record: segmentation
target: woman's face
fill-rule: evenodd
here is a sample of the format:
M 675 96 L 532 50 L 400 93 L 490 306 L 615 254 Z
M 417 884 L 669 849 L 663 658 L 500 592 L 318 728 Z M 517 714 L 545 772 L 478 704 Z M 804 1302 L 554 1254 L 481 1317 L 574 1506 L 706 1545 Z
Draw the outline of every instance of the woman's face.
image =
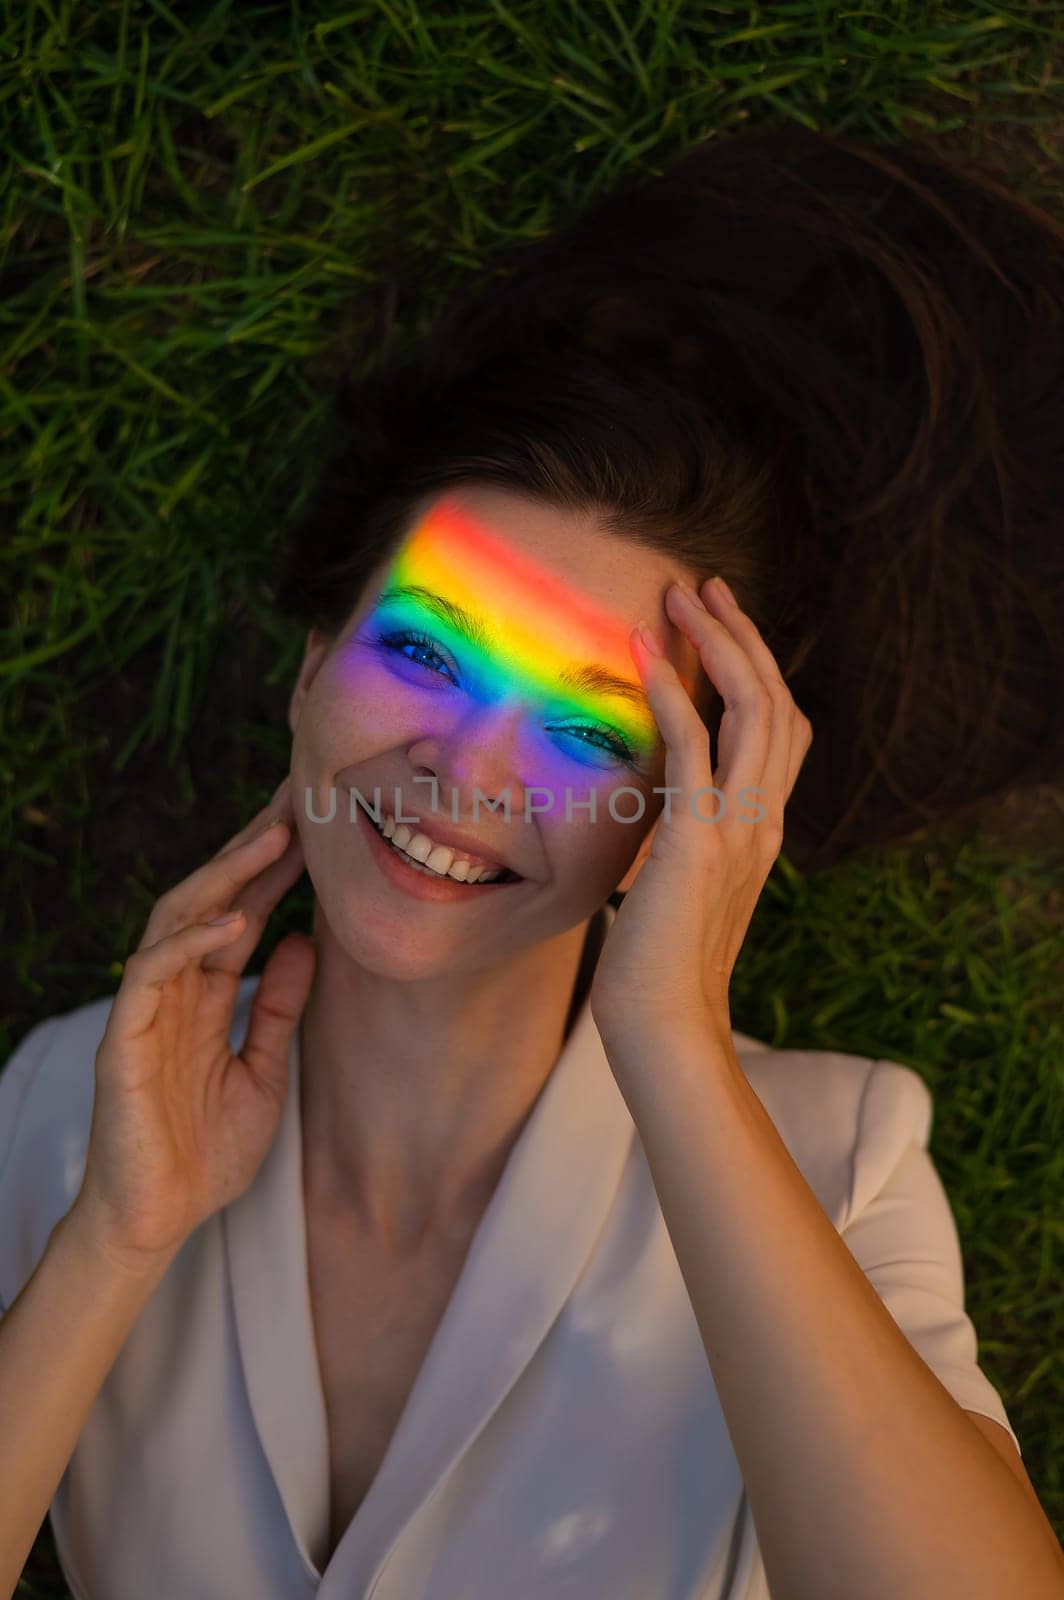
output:
M 309 875 L 332 935 L 363 967 L 398 978 L 479 970 L 587 920 L 616 888 L 630 886 L 662 802 L 664 750 L 628 646 L 628 632 L 642 618 L 654 628 L 690 689 L 698 657 L 664 614 L 668 584 L 691 575 L 669 558 L 606 533 L 596 524 L 498 489 L 467 486 L 429 499 L 397 550 L 372 573 L 360 602 L 338 638 L 311 633 L 289 708 L 294 808 Z M 377 834 L 367 810 L 378 806 L 382 823 L 389 814 L 441 845 L 460 834 L 470 850 L 503 863 L 519 879 L 476 888 L 414 870 Z

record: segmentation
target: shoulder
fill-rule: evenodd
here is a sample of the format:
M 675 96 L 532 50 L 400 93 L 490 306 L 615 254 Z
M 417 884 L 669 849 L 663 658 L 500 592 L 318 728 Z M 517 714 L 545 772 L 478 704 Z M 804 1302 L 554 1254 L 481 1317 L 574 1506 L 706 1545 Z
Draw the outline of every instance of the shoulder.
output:
M 115 997 L 114 993 L 46 1019 L 31 1028 L 0 1068 L 0 1307 L 9 1306 L 33 1271 L 45 1249 L 52 1229 L 74 1202 L 83 1180 L 95 1094 L 95 1060 Z M 241 1041 L 251 998 L 259 979 L 256 975 L 242 980 L 234 1013 L 233 1036 Z
M 92 1114 L 94 1060 L 114 997 L 109 995 L 36 1024 L 22 1040 L 0 1070 L 0 1190 L 7 1199 L 12 1169 L 22 1165 L 40 1150 L 40 1139 L 71 1130 Z
M 881 1189 L 912 1144 L 927 1149 L 933 1118 L 933 1099 L 918 1071 L 901 1063 L 846 1052 L 805 1049 L 775 1049 L 745 1035 L 733 1033 L 736 1050 L 745 1075 L 774 1124 L 799 1169 L 838 1228 L 846 1227 Z
M 803 1172 L 876 1293 L 919 1356 L 962 1409 L 999 1425 L 1010 1435 L 1016 1456 L 991 1429 L 989 1436 L 1019 1477 L 1019 1441 L 997 1389 L 979 1365 L 979 1334 L 965 1309 L 964 1266 L 960 1241 L 949 1198 L 927 1147 L 933 1119 L 933 1096 L 918 1072 L 901 1063 L 836 1052 L 771 1050 L 736 1035 L 736 1046 L 743 1068 Z
M 114 996 L 109 996 L 39 1022 L 24 1037 L 0 1070 L 0 1302 L 6 1310 L 20 1291 L 43 1254 L 53 1227 L 74 1202 L 83 1175 L 94 1092 L 94 1061 Z

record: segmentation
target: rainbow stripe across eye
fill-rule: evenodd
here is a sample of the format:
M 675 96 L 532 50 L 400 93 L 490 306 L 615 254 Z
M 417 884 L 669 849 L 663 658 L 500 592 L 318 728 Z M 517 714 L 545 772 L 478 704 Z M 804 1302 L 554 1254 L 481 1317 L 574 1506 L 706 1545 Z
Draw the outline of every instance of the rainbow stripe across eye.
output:
M 613 728 L 639 759 L 651 755 L 659 735 L 627 646 L 628 627 L 621 619 L 540 564 L 489 532 L 480 521 L 448 497 L 438 501 L 406 540 L 384 581 L 376 605 L 400 626 L 413 626 L 427 631 L 467 665 L 479 692 L 492 700 L 515 694 L 545 703 L 552 716 Z M 462 613 L 477 620 L 470 630 Z

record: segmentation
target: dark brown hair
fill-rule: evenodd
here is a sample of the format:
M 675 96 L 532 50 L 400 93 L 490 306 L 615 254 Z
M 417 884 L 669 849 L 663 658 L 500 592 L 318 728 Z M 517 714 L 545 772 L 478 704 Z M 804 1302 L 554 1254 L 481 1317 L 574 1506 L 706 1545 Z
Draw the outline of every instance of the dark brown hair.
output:
M 407 352 L 357 380 L 340 349 L 333 448 L 309 506 L 289 535 L 275 598 L 286 616 L 337 633 L 352 613 L 369 572 L 408 530 L 420 501 L 461 482 L 499 486 L 574 513 L 593 512 L 616 535 L 676 556 L 698 581 L 719 571 L 760 628 L 815 736 L 787 810 L 784 850 L 806 872 L 1032 782 L 1053 781 L 1061 771 L 1060 507 L 1064 501 L 1064 226 L 983 168 L 915 146 L 873 146 L 794 128 L 704 141 L 657 175 L 633 175 L 536 244 L 510 251 Z M 715 746 L 722 706 L 712 694 L 701 701 Z

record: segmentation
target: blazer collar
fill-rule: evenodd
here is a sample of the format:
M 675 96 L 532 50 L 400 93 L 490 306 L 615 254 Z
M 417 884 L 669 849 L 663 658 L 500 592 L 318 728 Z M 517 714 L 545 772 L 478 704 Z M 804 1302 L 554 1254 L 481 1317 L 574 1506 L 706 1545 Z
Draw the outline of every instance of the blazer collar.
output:
M 462 1270 L 374 1482 L 334 1553 L 321 1592 L 332 1582 L 345 1597 L 368 1593 L 404 1527 L 473 1442 L 539 1348 L 585 1266 L 617 1192 L 635 1130 L 585 999 L 565 1044 L 509 1155 L 503 1174 L 474 1234 Z M 251 1187 L 222 1212 L 238 1339 L 253 1419 L 309 1576 L 316 1575 L 327 1543 L 329 1515 L 328 1433 L 309 1297 L 302 1176 L 298 1028 L 290 1046 L 288 1093 L 277 1137 Z M 607 929 L 616 912 L 605 907 Z

